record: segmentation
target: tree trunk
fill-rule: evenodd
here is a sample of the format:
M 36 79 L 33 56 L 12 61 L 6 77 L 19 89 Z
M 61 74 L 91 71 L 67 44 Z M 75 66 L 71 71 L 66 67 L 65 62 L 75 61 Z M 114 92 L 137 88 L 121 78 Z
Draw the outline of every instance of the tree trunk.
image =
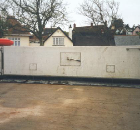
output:
M 40 46 L 44 46 L 44 44 L 42 43 L 40 43 Z
M 43 39 L 38 40 L 40 41 L 40 46 L 44 46 L 44 44 L 42 40 Z

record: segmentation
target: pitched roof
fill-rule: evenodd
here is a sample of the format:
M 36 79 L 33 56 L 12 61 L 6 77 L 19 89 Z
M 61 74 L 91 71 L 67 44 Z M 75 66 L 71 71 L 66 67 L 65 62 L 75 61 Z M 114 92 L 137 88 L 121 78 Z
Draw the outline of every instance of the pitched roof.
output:
M 39 40 L 38 39 L 35 35 L 31 35 L 29 38 L 31 44 L 32 42 L 35 43 L 39 43 Z
M 73 40 L 74 44 L 72 45 L 77 46 L 115 46 L 115 44 L 114 39 L 109 40 L 105 37 L 100 37 L 93 35 L 89 36 L 76 36 Z
M 44 28 L 43 35 L 43 40 L 45 40 L 57 29 L 55 28 Z M 30 42 L 39 42 L 38 38 L 34 35 L 33 34 L 30 38 Z
M 56 29 L 57 28 L 45 28 L 43 34 L 44 35 L 49 35 L 53 33 Z
M 111 37 L 111 40 L 107 40 L 109 39 L 105 36 L 104 31 L 106 30 L 106 26 L 102 25 L 94 26 L 93 25 L 92 23 L 91 26 L 78 27 L 74 27 L 73 32 L 73 38 L 74 46 L 114 46 L 115 44 L 113 37 Z
M 8 24 L 9 22 L 9 26 L 8 33 L 11 35 L 15 34 L 13 35 L 17 34 L 18 35 L 23 34 L 30 35 L 30 33 L 24 28 L 23 27 L 20 23 L 21 22 L 18 22 L 16 18 L 13 16 L 8 16 L 7 19 Z
M 123 35 L 125 36 L 121 35 L 115 35 L 114 37 L 116 46 L 125 46 L 136 45 L 140 45 L 140 40 L 139 36 L 131 35 L 132 36 Z
M 105 26 L 103 25 L 99 25 L 97 26 L 86 26 L 80 27 L 76 27 L 73 29 L 73 33 L 78 33 L 85 34 L 94 33 L 95 34 L 100 31 L 100 32 L 104 30 L 102 29 L 105 29 Z
M 135 29 L 138 28 L 140 29 L 140 25 L 138 26 L 136 26 Z

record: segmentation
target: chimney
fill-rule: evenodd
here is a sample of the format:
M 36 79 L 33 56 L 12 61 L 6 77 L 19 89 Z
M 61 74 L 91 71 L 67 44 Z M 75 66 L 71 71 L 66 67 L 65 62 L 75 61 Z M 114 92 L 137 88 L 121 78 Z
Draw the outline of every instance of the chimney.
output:
M 72 26 L 70 24 L 69 31 L 69 36 L 72 41 Z
M 76 28 L 76 24 L 74 22 L 73 28 Z
M 93 27 L 93 23 L 91 23 L 91 27 Z

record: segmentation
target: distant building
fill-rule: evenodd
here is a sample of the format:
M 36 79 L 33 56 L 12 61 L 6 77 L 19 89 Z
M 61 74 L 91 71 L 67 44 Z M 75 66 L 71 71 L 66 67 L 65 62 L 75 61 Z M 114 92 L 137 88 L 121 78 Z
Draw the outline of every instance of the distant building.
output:
M 118 28 L 115 33 L 117 35 L 133 35 L 133 29 L 131 28 Z
M 14 41 L 13 47 L 14 46 L 29 46 L 29 36 L 31 36 L 29 32 L 25 29 L 24 29 L 20 23 L 16 20 L 14 16 L 9 16 L 7 19 L 10 24 L 11 24 L 11 28 L 8 28 L 8 32 L 9 33 L 5 34 L 4 38 L 7 38 L 13 41 Z
M 140 26 L 139 26 L 135 27 L 135 28 L 133 32 L 133 35 L 138 35 L 138 34 L 140 31 Z
M 52 47 L 59 46 L 64 46 L 66 47 L 73 46 L 73 43 L 71 38 L 59 27 L 57 28 L 45 28 L 43 34 L 44 47 L 45 46 L 50 47 L 54 46 Z M 38 39 L 34 36 L 33 36 L 31 37 L 30 38 L 30 46 L 39 46 L 40 44 Z
M 76 24 L 74 24 L 72 39 L 74 44 L 74 46 L 114 46 L 115 44 L 113 37 L 109 39 L 107 37 L 105 34 L 104 30 L 106 29 L 104 25 L 93 26 L 92 22 L 91 25 L 92 26 L 76 27 Z
M 139 36 L 135 36 L 131 35 L 132 36 L 119 35 L 115 35 L 114 38 L 116 47 L 117 46 L 127 46 L 136 45 L 140 45 L 140 37 Z

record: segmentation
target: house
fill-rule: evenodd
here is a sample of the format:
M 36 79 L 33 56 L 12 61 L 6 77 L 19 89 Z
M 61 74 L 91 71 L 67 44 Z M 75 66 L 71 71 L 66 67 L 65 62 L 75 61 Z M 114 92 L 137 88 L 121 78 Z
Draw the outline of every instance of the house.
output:
M 130 28 L 126 29 L 126 35 L 132 35 L 133 33 L 133 28 Z
M 48 37 L 46 39 L 44 43 L 44 46 L 49 46 L 47 47 L 54 46 L 63 46 L 68 47 L 73 46 L 73 43 L 71 38 L 59 27 L 57 28 L 54 30 L 53 29 L 53 33 Z M 44 32 L 45 34 L 45 31 Z
M 68 47 L 73 46 L 73 44 L 72 39 L 65 33 L 67 32 L 65 32 L 59 27 L 57 28 L 45 28 L 43 34 L 44 46 L 49 47 L 59 46 L 63 46 Z M 39 46 L 40 44 L 39 45 L 39 40 L 34 36 L 32 37 L 30 37 L 30 46 Z
M 135 27 L 135 28 L 133 32 L 133 35 L 138 35 L 138 34 L 140 31 L 140 26 L 139 26 Z
M 129 35 L 115 35 L 114 38 L 116 47 L 117 46 L 129 46 L 136 45 L 140 45 L 140 37 L 135 35 L 136 36 L 132 35 L 128 36 Z
M 117 35 L 132 35 L 133 33 L 133 29 L 131 28 L 125 28 L 121 27 L 123 28 L 118 28 L 115 33 Z
M 13 41 L 14 41 L 13 47 L 14 46 L 29 46 L 29 39 L 30 33 L 26 31 L 23 27 L 22 29 L 22 25 L 16 20 L 14 16 L 10 16 L 7 18 L 8 22 L 13 26 L 10 28 L 9 27 L 7 32 L 9 32 L 3 36 L 5 37 L 3 38 L 7 38 Z
M 114 40 L 112 36 L 111 35 L 109 39 L 104 31 L 106 30 L 106 27 L 103 25 L 93 26 L 93 23 L 91 23 L 91 26 L 77 27 L 76 28 L 76 24 L 74 24 L 73 31 L 72 39 L 73 39 L 74 46 L 114 46 L 115 44 Z

